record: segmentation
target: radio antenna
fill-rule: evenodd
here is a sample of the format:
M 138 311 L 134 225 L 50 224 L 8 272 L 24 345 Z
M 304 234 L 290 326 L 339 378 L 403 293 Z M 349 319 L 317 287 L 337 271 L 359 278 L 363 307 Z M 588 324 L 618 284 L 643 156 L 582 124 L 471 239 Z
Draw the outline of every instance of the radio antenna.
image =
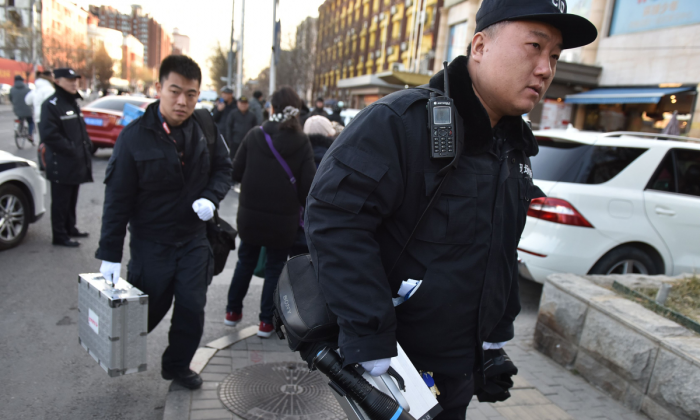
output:
M 444 75 L 443 73 L 444 79 L 444 89 L 445 95 L 446 97 L 450 97 L 449 81 L 448 76 L 448 70 L 447 72 L 448 62 L 446 61 L 443 62 L 444 70 Z

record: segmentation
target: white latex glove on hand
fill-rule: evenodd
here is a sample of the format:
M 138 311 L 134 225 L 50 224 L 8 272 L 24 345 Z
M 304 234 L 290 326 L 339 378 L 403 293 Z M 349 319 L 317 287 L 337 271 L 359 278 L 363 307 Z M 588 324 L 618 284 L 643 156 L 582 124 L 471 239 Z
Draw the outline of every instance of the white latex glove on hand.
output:
M 215 206 L 212 202 L 204 198 L 200 198 L 193 203 L 192 207 L 193 209 L 201 220 L 206 221 L 210 220 L 214 216 Z
M 387 372 L 390 365 L 390 359 L 382 359 L 365 362 L 360 363 L 365 370 L 372 376 L 379 376 Z
M 107 281 L 112 282 L 116 286 L 117 282 L 119 281 L 121 268 L 121 264 L 119 263 L 110 262 L 106 261 L 102 261 L 101 268 L 100 266 L 100 271 L 103 276 Z
M 483 350 L 495 350 L 503 348 L 504 346 L 507 342 L 493 343 L 483 342 Z

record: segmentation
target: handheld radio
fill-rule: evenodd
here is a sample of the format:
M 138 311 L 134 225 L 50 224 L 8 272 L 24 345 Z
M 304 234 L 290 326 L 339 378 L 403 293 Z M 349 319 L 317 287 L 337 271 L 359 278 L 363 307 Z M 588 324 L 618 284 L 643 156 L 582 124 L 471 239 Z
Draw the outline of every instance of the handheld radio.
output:
M 431 158 L 435 159 L 454 158 L 456 154 L 455 134 L 456 123 L 454 102 L 450 97 L 449 82 L 447 72 L 447 61 L 444 61 L 444 96 L 437 96 L 436 92 L 431 93 L 427 104 L 429 123 L 429 127 L 431 142 Z

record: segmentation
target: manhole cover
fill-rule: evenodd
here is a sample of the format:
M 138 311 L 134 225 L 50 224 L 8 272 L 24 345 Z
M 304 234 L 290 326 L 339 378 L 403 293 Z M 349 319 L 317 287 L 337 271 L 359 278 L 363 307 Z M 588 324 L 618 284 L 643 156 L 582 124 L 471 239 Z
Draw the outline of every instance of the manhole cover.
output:
M 316 371 L 310 371 L 305 363 L 281 363 L 259 364 L 239 369 L 224 380 L 219 389 L 219 397 L 226 406 L 237 415 L 247 420 L 341 420 L 347 418 L 328 385 L 328 379 Z

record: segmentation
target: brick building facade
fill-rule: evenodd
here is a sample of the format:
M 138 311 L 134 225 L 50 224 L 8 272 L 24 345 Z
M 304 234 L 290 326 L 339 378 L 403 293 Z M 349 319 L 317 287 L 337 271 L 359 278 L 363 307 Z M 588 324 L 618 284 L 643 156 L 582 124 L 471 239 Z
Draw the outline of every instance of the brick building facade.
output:
M 434 54 L 437 40 L 436 34 L 439 23 L 438 9 L 442 6 L 443 0 L 328 0 L 319 8 L 318 39 L 313 91 L 315 95 L 339 99 L 348 100 L 349 92 L 345 89 L 338 89 L 339 80 L 394 70 L 428 73 L 432 70 Z M 416 17 L 423 15 L 422 22 Z

